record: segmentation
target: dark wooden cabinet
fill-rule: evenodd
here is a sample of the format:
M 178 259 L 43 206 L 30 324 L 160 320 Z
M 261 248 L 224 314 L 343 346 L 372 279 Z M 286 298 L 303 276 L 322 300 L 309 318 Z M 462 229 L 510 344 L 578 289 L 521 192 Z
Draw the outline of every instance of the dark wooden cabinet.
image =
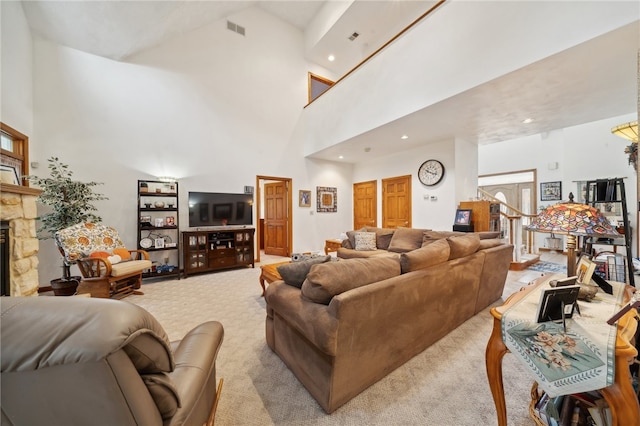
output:
M 493 231 L 501 231 L 500 220 L 500 204 L 484 200 L 480 200 L 478 201 L 461 201 L 459 205 L 460 209 L 471 209 L 472 211 L 471 220 L 474 232 Z
M 182 233 L 183 249 L 183 267 L 185 277 L 193 273 L 207 272 L 222 269 L 245 266 L 255 267 L 254 244 L 255 228 L 239 227 L 223 227 L 225 228 L 205 231 L 187 231 Z

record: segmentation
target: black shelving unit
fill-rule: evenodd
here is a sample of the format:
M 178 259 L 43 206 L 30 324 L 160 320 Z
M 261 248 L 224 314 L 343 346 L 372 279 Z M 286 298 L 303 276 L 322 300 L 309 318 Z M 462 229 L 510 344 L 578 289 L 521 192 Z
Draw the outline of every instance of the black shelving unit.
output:
M 603 206 L 610 205 L 619 205 L 623 220 L 624 234 L 622 238 L 612 239 L 605 239 L 594 237 L 586 237 L 584 240 L 584 253 L 593 254 L 593 245 L 606 245 L 625 248 L 626 280 L 630 285 L 635 286 L 632 250 L 632 244 L 631 229 L 629 225 L 629 221 L 624 182 L 624 178 L 610 178 L 606 179 L 591 180 L 586 182 L 586 203 L 603 211 Z
M 153 269 L 143 272 L 143 278 L 176 277 L 180 280 L 179 255 L 179 202 L 178 183 L 153 180 L 138 180 L 138 248 L 148 252 L 153 263 Z M 174 266 L 171 270 L 167 265 Z

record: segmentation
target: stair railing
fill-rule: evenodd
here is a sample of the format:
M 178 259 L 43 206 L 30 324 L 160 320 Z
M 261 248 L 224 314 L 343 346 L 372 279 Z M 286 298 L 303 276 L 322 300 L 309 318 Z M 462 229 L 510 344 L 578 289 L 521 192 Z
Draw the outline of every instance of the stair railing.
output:
M 508 239 L 509 243 L 514 245 L 514 262 L 520 262 L 523 254 L 533 254 L 538 252 L 533 232 L 525 229 L 536 215 L 528 214 L 521 211 L 515 207 L 508 204 L 500 200 L 482 189 L 478 188 L 478 195 L 483 198 L 500 204 L 501 226 L 504 238 Z

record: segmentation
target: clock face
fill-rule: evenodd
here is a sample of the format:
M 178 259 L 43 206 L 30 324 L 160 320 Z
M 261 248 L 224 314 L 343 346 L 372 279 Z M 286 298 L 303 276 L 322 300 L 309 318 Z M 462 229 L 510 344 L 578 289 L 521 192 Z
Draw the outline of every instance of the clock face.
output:
M 442 163 L 437 160 L 430 159 L 424 162 L 419 168 L 418 173 L 418 177 L 421 183 L 428 186 L 432 186 L 435 185 L 441 181 L 444 175 L 444 167 Z

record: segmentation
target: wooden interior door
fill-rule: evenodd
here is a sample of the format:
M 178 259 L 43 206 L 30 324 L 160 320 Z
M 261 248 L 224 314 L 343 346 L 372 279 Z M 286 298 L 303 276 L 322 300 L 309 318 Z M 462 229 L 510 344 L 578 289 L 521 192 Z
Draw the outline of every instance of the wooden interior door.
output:
M 264 250 L 265 254 L 282 256 L 288 256 L 287 213 L 288 209 L 287 202 L 287 183 L 283 181 L 272 183 L 265 183 L 264 188 L 265 215 L 264 228 Z
M 354 220 L 353 230 L 360 229 L 365 226 L 377 227 L 377 181 L 372 181 L 357 183 L 353 184 L 353 222 Z
M 382 226 L 390 228 L 405 227 L 412 227 L 412 222 L 411 213 L 412 209 L 411 186 L 411 175 L 382 179 Z

